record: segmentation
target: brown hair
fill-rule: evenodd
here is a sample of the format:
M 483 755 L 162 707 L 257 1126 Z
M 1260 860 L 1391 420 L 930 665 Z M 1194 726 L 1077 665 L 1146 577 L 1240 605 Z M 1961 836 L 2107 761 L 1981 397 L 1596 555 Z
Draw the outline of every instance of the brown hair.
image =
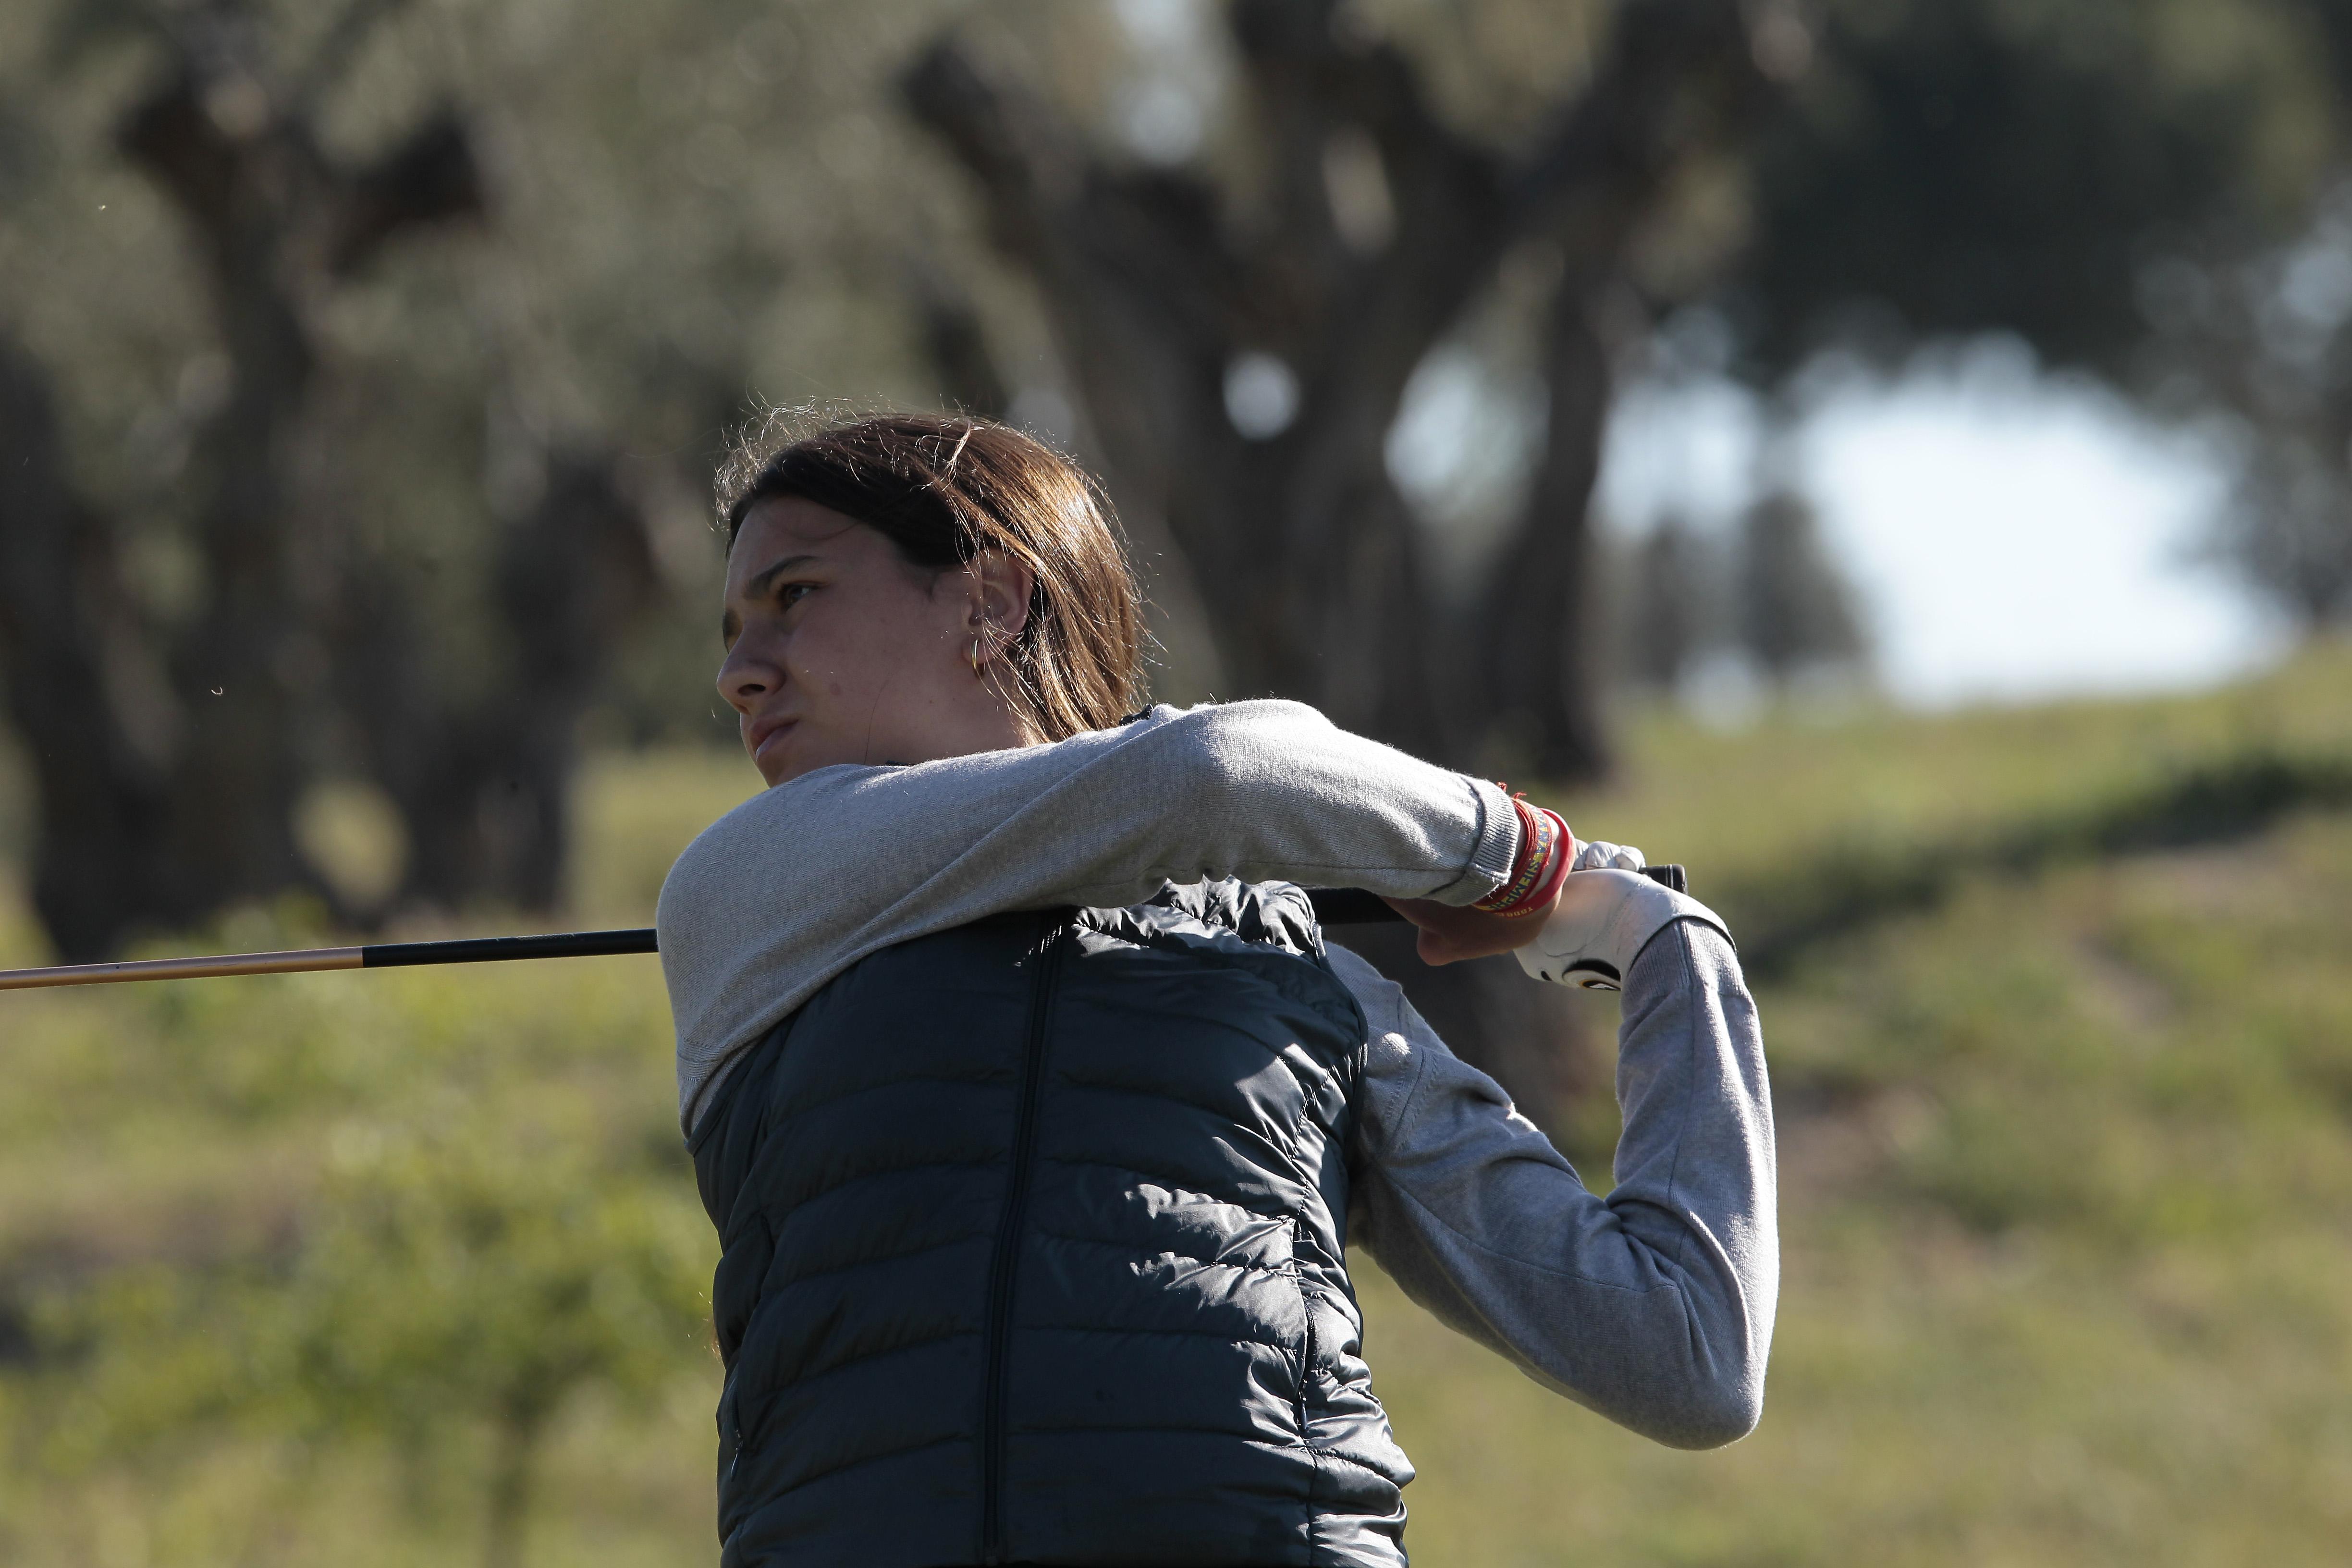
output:
M 887 413 L 795 430 L 797 416 L 780 413 L 743 435 L 718 476 L 718 495 L 730 551 L 750 509 L 762 500 L 798 496 L 876 529 L 910 565 L 938 573 L 965 565 L 983 550 L 1000 550 L 1029 568 L 1034 579 L 1026 624 L 1002 653 L 1007 695 L 1026 725 L 1048 742 L 1117 724 L 1148 701 L 1139 593 L 1107 499 L 1091 477 L 1043 443 L 1011 426 L 961 416 Z

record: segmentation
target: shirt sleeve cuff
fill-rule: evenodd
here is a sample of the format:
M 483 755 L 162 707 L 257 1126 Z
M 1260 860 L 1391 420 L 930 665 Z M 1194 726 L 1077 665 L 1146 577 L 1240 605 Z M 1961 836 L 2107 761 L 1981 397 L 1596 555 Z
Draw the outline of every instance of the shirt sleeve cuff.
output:
M 1433 895 L 1440 902 L 1465 906 L 1493 893 L 1508 879 L 1518 850 L 1519 818 L 1505 791 L 1484 780 L 1469 779 L 1468 783 L 1479 804 L 1481 819 L 1476 846 L 1464 876 L 1455 883 Z

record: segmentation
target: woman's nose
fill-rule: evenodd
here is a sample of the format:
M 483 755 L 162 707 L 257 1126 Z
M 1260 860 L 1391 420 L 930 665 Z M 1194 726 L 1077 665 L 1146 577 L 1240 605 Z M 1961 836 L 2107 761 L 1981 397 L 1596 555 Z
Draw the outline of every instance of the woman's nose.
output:
M 740 712 L 747 713 L 757 700 L 780 683 L 780 677 L 772 661 L 758 656 L 751 645 L 751 637 L 740 638 L 722 662 L 717 677 L 718 689 L 724 700 Z

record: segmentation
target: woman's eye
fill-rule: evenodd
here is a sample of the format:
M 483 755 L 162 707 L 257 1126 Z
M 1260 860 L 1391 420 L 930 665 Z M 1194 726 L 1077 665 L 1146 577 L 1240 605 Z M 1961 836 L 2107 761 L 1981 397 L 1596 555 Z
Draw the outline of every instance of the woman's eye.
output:
M 814 584 L 806 583 L 789 583 L 779 586 L 776 595 L 777 601 L 781 606 L 789 607 L 814 589 Z

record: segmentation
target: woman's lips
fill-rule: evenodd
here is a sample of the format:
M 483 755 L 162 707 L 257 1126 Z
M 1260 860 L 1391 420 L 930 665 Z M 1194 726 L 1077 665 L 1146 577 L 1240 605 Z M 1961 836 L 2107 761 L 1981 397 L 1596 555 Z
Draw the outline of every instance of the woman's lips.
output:
M 753 727 L 750 738 L 751 757 L 756 763 L 763 751 L 778 737 L 789 731 L 794 725 L 794 721 L 780 719 L 772 721 L 766 721 Z

